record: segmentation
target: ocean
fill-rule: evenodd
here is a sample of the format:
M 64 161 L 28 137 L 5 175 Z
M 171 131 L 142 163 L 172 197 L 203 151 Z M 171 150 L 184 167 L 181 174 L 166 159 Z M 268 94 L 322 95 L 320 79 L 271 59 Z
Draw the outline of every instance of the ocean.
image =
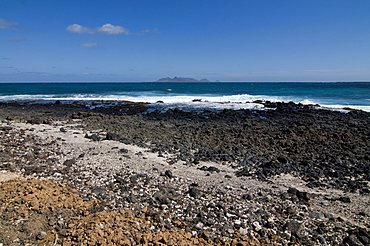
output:
M 313 83 L 309 82 L 244 82 L 217 82 L 201 83 L 197 82 L 183 83 L 159 82 L 123 82 L 121 83 L 0 83 L 0 102 L 20 101 L 47 102 L 59 100 L 63 102 L 80 101 L 86 102 L 93 101 L 126 101 L 151 103 L 153 107 L 168 108 L 176 107 L 186 109 L 200 108 L 205 109 L 249 109 L 253 108 L 262 109 L 261 104 L 253 103 L 259 100 L 275 102 L 292 102 L 306 104 L 318 104 L 325 108 L 335 109 L 352 108 L 370 112 L 370 82 L 335 82 L 330 83 L 318 82 Z

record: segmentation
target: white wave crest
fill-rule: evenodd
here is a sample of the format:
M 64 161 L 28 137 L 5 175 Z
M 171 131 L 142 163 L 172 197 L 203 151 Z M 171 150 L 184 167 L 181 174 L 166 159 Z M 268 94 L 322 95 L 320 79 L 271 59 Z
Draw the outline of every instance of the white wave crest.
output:
M 153 104 L 153 106 L 172 108 L 207 109 L 264 109 L 263 105 L 258 102 L 268 101 L 273 102 L 290 102 L 301 103 L 307 105 L 311 105 L 320 104 L 322 107 L 332 109 L 341 109 L 346 108 L 357 109 L 370 112 L 370 106 L 360 105 L 321 104 L 321 103 L 311 99 L 305 99 L 294 97 L 281 97 L 277 96 L 255 95 L 243 94 L 222 96 L 218 95 L 202 94 L 204 95 L 191 95 L 169 94 L 141 93 L 136 92 L 124 95 L 118 94 L 103 95 L 101 94 L 79 94 L 59 95 L 55 94 L 41 95 L 18 95 L 0 96 L 0 101 L 56 101 L 56 100 L 73 102 L 74 101 L 121 101 L 144 102 Z

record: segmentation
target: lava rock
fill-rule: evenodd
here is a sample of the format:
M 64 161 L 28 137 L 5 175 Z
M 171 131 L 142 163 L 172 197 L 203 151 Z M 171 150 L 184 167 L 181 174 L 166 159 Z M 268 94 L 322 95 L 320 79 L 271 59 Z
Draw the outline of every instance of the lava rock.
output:
M 253 194 L 247 193 L 249 194 L 246 194 L 242 195 L 242 199 L 251 200 L 253 200 L 254 197 Z
M 90 139 L 94 141 L 101 141 L 102 140 L 100 136 L 94 133 L 95 134 L 90 135 L 86 134 L 85 137 L 86 138 Z
M 176 200 L 176 199 L 179 195 L 174 189 L 163 187 L 161 187 L 160 190 L 155 193 L 153 197 L 157 201 L 161 204 L 169 204 L 170 202 L 170 200 Z
M 321 220 L 325 218 L 325 215 L 323 213 L 315 212 L 311 212 L 310 214 L 309 212 L 309 217 L 312 218 Z
M 4 131 L 9 131 L 13 129 L 13 127 L 9 126 L 5 126 L 1 127 L 1 130 Z
M 190 187 L 187 193 L 189 194 L 189 196 L 196 198 L 200 197 L 201 195 L 201 191 L 198 189 L 194 187 Z
M 299 189 L 293 188 L 289 188 L 287 192 L 290 194 L 295 195 L 298 199 L 302 201 L 306 201 L 306 202 L 310 200 L 312 198 L 312 194 L 311 194 L 307 192 L 303 192 L 298 190 Z
M 303 237 L 305 232 L 305 229 L 304 224 L 294 220 L 291 220 L 287 222 L 286 223 L 283 228 L 283 229 L 291 232 L 291 233 L 299 238 Z
M 343 242 L 344 245 L 357 246 L 363 246 L 370 245 L 370 232 L 363 228 L 358 228 L 349 232 L 349 236 L 344 239 Z
M 338 200 L 345 203 L 351 203 L 351 199 L 348 197 L 343 197 L 345 196 L 341 197 L 338 199 Z
M 198 168 L 199 170 L 211 172 L 212 174 L 212 172 L 216 172 L 219 173 L 220 171 L 221 170 L 213 166 L 206 167 L 208 166 L 203 166 L 200 168 Z
M 120 135 L 115 133 L 109 132 L 106 134 L 105 140 L 112 140 L 116 141 L 120 140 Z
M 75 159 L 69 159 L 65 161 L 64 161 L 63 165 L 68 166 L 66 167 L 70 167 L 77 162 L 76 161 Z
M 174 178 L 174 175 L 173 175 L 171 170 L 166 170 L 164 174 L 164 176 L 165 176 L 171 179 L 172 178 Z
M 124 153 L 125 154 L 129 152 L 128 149 L 122 148 L 118 151 L 121 153 Z

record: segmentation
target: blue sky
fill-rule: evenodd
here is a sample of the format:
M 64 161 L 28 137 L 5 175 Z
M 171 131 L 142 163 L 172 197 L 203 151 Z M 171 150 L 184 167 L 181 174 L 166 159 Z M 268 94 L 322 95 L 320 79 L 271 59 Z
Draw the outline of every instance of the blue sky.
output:
M 32 81 L 155 81 L 160 78 L 176 76 L 225 81 L 370 81 L 370 1 L 366 0 L 183 0 L 53 0 L 0 0 L 0 82 Z

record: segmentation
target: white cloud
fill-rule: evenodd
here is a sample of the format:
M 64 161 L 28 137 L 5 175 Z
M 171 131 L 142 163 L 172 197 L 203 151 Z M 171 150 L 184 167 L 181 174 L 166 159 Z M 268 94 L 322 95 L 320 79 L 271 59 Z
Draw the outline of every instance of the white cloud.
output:
M 106 24 L 105 24 L 101 27 L 96 28 L 97 31 L 100 32 L 107 34 L 119 34 L 123 33 L 126 34 L 130 34 L 130 31 L 127 29 L 121 26 L 116 26 L 108 23 Z
M 18 22 L 10 21 L 3 19 L 0 18 L 0 29 L 16 30 L 18 30 L 14 27 L 16 26 L 19 26 L 19 23 Z
M 74 24 L 69 26 L 66 28 L 66 31 L 74 33 L 84 34 L 86 33 L 91 34 L 95 33 L 95 30 L 92 29 L 88 27 L 84 27 L 78 24 Z
M 106 34 L 131 34 L 131 33 L 128 29 L 123 27 L 124 26 L 116 26 L 109 23 L 107 23 L 103 25 L 103 26 L 95 28 L 91 28 L 82 26 L 78 24 L 74 24 L 67 27 L 66 30 L 67 31 L 73 33 L 86 34 L 93 34 L 97 32 L 103 33 Z
M 81 43 L 80 46 L 85 47 L 92 48 L 90 47 L 95 47 L 99 44 L 95 43 Z

